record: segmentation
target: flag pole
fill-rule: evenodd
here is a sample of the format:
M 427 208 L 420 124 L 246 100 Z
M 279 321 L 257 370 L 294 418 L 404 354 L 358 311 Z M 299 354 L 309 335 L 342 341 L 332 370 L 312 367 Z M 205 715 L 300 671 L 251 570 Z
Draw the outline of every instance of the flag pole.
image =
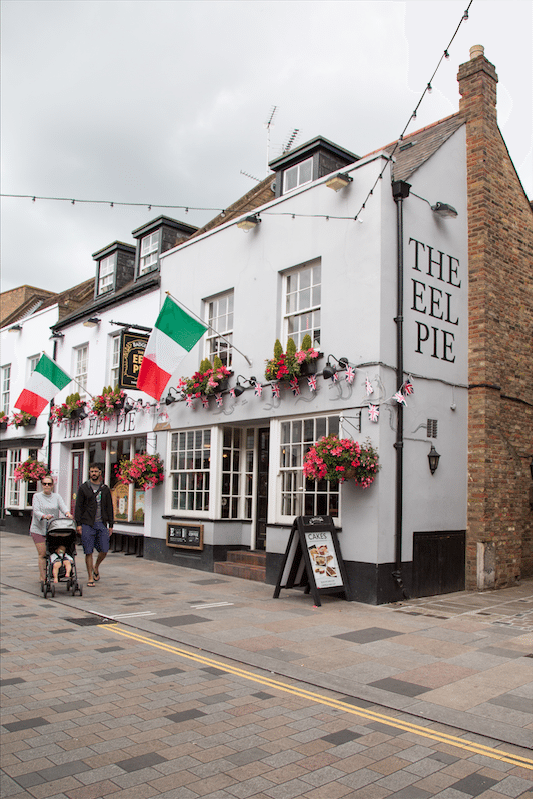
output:
M 209 329 L 213 331 L 216 335 L 228 343 L 229 346 L 244 357 L 249 366 L 251 367 L 252 363 L 248 357 L 223 335 L 219 333 L 213 326 L 206 322 L 202 319 L 168 291 L 165 291 L 166 295 L 170 297 L 188 313 L 192 315 L 199 321 Z

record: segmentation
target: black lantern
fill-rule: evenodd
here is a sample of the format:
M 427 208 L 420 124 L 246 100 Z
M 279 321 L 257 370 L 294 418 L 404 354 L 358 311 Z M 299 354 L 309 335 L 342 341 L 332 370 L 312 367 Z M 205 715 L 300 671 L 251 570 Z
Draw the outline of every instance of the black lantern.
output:
M 429 466 L 431 474 L 433 475 L 437 469 L 439 464 L 440 454 L 436 450 L 432 443 L 428 456 Z

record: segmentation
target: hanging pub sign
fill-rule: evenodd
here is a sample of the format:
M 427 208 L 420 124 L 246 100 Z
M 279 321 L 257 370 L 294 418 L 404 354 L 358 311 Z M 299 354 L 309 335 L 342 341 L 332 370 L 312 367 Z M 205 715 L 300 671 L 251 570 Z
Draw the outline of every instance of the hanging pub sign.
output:
M 336 531 L 331 516 L 299 516 L 294 521 L 273 597 L 278 599 L 281 588 L 305 587 L 305 593 L 311 593 L 317 606 L 321 605 L 320 596 L 329 593 L 344 593 L 346 600 L 351 601 L 351 596 L 345 568 L 341 553 Z
M 137 380 L 140 367 L 149 336 L 150 335 L 128 330 L 121 330 L 120 353 L 119 388 L 126 389 L 135 389 L 137 386 Z

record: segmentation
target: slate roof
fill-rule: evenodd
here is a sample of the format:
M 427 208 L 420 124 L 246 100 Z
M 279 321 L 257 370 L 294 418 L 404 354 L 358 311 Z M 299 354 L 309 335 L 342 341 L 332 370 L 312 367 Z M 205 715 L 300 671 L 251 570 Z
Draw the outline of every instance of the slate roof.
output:
M 410 134 L 405 136 L 394 154 L 395 163 L 393 167 L 393 176 L 395 180 L 406 180 L 442 146 L 466 121 L 460 113 L 456 113 Z M 379 149 L 392 153 L 398 141 L 395 141 Z

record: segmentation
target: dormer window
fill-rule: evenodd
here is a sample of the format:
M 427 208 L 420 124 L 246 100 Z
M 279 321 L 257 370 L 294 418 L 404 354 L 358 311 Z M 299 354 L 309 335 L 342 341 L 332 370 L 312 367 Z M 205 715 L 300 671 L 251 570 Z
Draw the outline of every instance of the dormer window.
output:
M 275 188 L 276 197 L 279 197 L 326 176 L 344 169 L 349 165 L 359 160 L 358 156 L 321 137 L 317 137 L 293 150 L 287 151 L 269 163 L 270 168 L 276 173 Z
M 161 255 L 176 246 L 196 232 L 199 229 L 165 216 L 161 216 L 135 230 L 132 235 L 138 241 L 136 261 L 136 279 L 145 278 L 147 282 L 156 278 L 154 274 L 159 268 Z
M 160 231 L 156 231 L 156 232 L 142 238 L 141 243 L 139 269 L 139 275 L 142 275 L 156 268 L 158 264 L 158 256 Z
M 313 163 L 313 158 L 308 158 L 308 159 L 284 171 L 283 174 L 284 194 L 300 186 L 312 181 Z
M 116 255 L 114 254 L 100 261 L 99 266 L 98 289 L 98 295 L 101 295 L 113 290 L 114 284 L 115 273 Z
M 96 262 L 95 299 L 118 292 L 134 278 L 135 246 L 116 241 L 92 255 Z

